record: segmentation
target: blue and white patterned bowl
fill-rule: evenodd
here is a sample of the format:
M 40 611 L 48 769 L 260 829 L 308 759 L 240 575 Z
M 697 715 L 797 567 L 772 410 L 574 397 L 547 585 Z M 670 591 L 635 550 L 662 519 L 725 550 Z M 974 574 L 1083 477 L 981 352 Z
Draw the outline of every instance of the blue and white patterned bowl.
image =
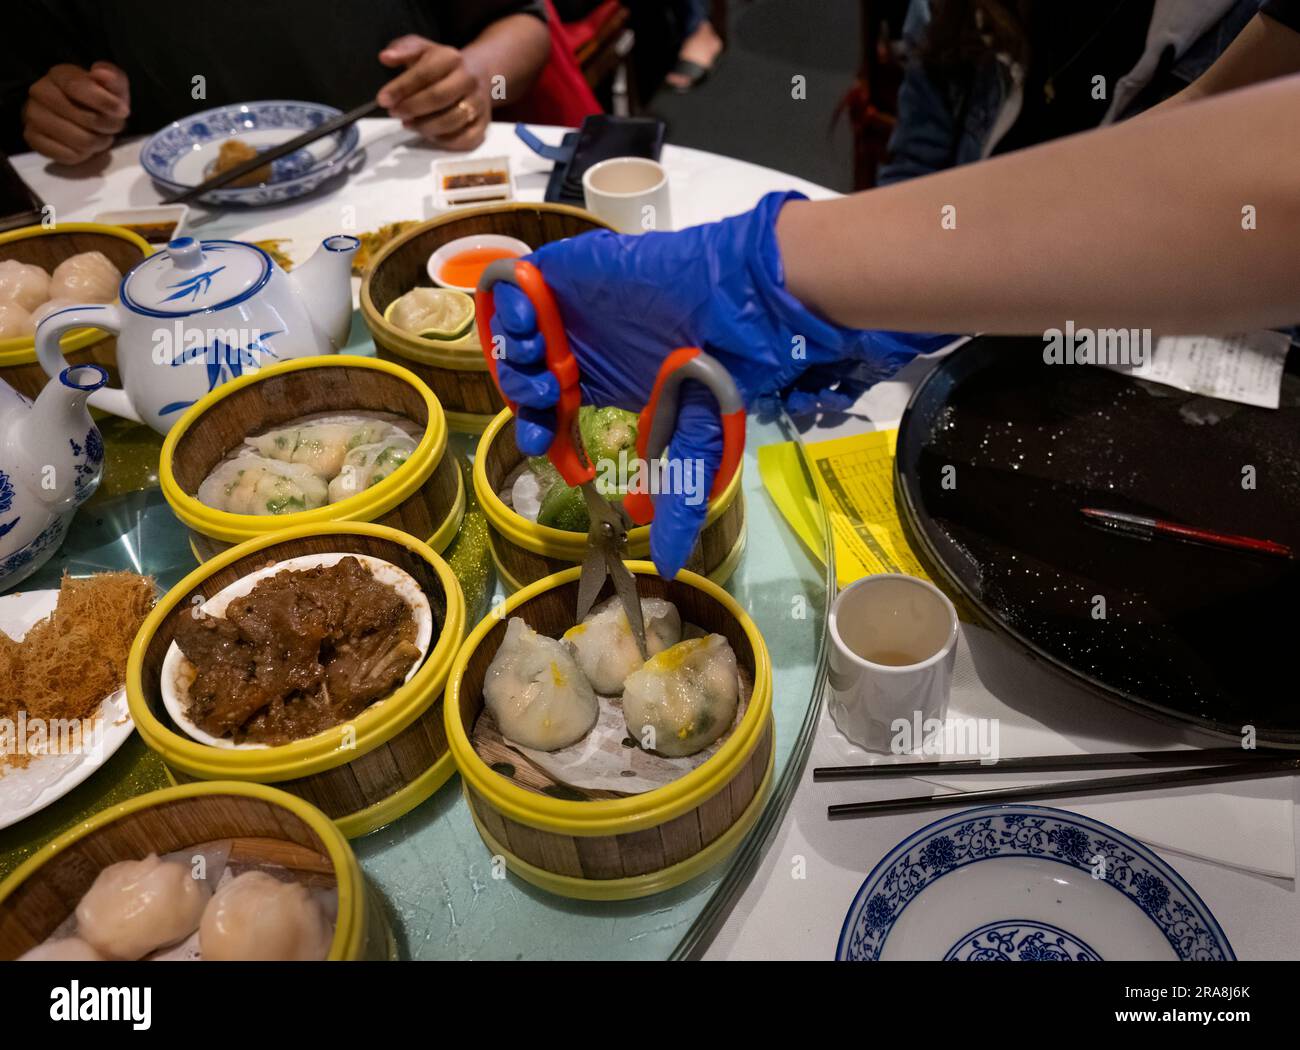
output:
M 840 960 L 1083 961 L 1128 959 L 1235 960 L 1227 938 L 1206 905 L 1178 873 L 1146 847 L 1103 823 L 1064 810 L 1028 805 L 1004 805 L 971 809 L 937 820 L 900 843 L 878 863 L 859 890 L 846 917 L 836 952 Z
M 330 106 L 298 101 L 270 100 L 221 107 L 190 115 L 159 130 L 141 147 L 140 162 L 145 171 L 168 192 L 179 192 L 210 178 L 209 166 L 216 158 L 222 143 L 234 136 L 257 150 L 275 146 L 338 115 L 340 111 Z M 358 150 L 359 130 L 354 124 L 272 163 L 272 181 L 261 186 L 220 188 L 203 195 L 201 201 L 211 204 L 235 204 L 253 206 L 281 203 L 306 194 L 345 169 Z

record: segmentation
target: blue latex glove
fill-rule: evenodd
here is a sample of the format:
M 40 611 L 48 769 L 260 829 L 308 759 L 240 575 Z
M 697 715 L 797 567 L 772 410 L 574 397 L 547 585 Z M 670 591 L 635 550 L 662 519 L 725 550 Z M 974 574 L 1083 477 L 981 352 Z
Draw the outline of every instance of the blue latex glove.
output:
M 774 228 L 781 207 L 800 193 L 775 193 L 765 196 L 752 212 L 678 232 L 629 236 L 600 231 L 545 245 L 527 257 L 541 272 L 555 296 L 580 370 L 583 402 L 638 411 L 646 405 L 663 357 L 680 346 L 699 346 L 727 367 L 747 404 L 792 386 L 808 369 L 817 369 L 811 390 L 799 391 L 802 406 L 839 404 L 855 394 L 839 389 L 827 366 L 854 361 L 854 372 L 880 379 L 891 374 L 918 353 L 942 344 L 943 338 L 844 329 L 813 314 L 787 292 Z M 517 443 L 526 455 L 543 455 L 554 439 L 558 385 L 544 365 L 544 352 L 531 303 L 514 285 L 497 284 L 491 329 L 505 348 L 497 370 L 503 393 L 518 404 Z M 668 450 L 669 458 L 703 465 L 703 491 L 709 492 L 720 460 L 722 439 L 716 403 L 709 390 L 690 382 L 683 385 L 677 426 Z M 673 578 L 688 559 L 707 514 L 707 501 L 664 491 L 656 497 L 650 554 L 663 577 Z

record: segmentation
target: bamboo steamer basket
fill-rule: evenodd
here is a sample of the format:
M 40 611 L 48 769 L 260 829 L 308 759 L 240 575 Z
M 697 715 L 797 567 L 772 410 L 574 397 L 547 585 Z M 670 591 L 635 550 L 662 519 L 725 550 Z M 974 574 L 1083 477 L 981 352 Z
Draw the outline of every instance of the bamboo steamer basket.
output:
M 153 252 L 153 248 L 140 236 L 122 227 L 90 223 L 61 223 L 49 228 L 37 225 L 0 233 L 0 259 L 40 265 L 50 274 L 64 260 L 82 252 L 100 251 L 124 274 Z M 0 340 L 0 378 L 22 394 L 34 399 L 50 379 L 37 360 L 32 335 Z M 120 385 L 116 366 L 116 338 L 100 329 L 88 328 L 68 333 L 61 342 L 67 365 L 97 364 L 108 371 L 111 385 Z
M 463 476 L 455 456 L 447 451 L 447 425 L 438 399 L 413 373 L 390 363 L 354 355 L 297 358 L 224 383 L 189 408 L 167 435 L 163 445 L 159 473 L 162 492 L 178 518 L 188 527 L 193 551 L 200 563 L 240 542 L 291 527 L 335 521 L 368 521 L 392 526 L 428 543 L 438 554 L 445 550 L 461 525 L 467 501 Z M 360 411 L 397 412 L 425 428 L 423 436 L 408 461 L 374 486 L 341 501 L 310 510 L 278 515 L 235 514 L 211 508 L 197 499 L 197 490 L 210 471 L 249 436 L 316 412 L 343 413 Z
M 482 690 L 485 673 L 501 642 L 511 617 L 519 616 L 540 633 L 556 638 L 573 623 L 580 569 L 573 568 L 536 582 L 508 598 L 498 612 L 482 621 L 469 636 L 456 659 L 447 687 L 446 732 L 472 817 L 488 849 L 525 881 L 557 895 L 587 900 L 618 900 L 642 897 L 677 886 L 715 866 L 733 850 L 757 820 L 770 787 L 774 765 L 771 667 L 767 648 L 755 624 L 733 598 L 706 578 L 686 571 L 670 582 L 658 577 L 651 562 L 628 562 L 643 597 L 662 597 L 676 604 L 684 621 L 726 637 L 753 686 L 743 718 L 713 756 L 672 783 L 641 794 L 620 797 L 607 792 L 577 801 L 572 788 L 557 784 L 515 751 L 510 752 L 508 776 L 498 754 L 481 755 L 473 740 L 475 723 L 483 710 Z M 606 580 L 601 599 L 613 594 L 611 581 Z
M 197 780 L 232 780 L 273 784 L 323 810 L 348 838 L 358 837 L 396 820 L 432 795 L 455 768 L 444 736 L 441 699 L 448 672 L 465 633 L 465 605 L 460 586 L 446 563 L 425 544 L 398 530 L 366 522 L 298 526 L 245 542 L 209 560 L 171 589 L 157 605 L 138 632 L 128 661 L 126 691 L 131 716 L 144 742 L 161 756 L 173 781 L 181 783 Z M 392 563 L 414 577 L 427 595 L 435 622 L 435 638 L 420 668 L 407 682 L 349 722 L 304 739 L 261 749 L 222 749 L 193 740 L 171 720 L 163 704 L 160 685 L 163 660 L 175 634 L 178 617 L 232 583 L 266 564 L 304 555 L 337 552 L 370 555 Z
M 489 523 L 489 541 L 495 566 L 504 586 L 511 592 L 581 562 L 588 549 L 587 535 L 537 524 L 514 511 L 498 495 L 506 479 L 525 458 L 514 440 L 515 420 L 508 408 L 494 419 L 480 438 L 472 470 L 474 493 Z M 742 472 L 740 468 L 720 496 L 712 501 L 699 540 L 685 568 L 718 583 L 726 583 L 738 564 L 745 546 L 745 505 L 742 487 Z M 641 559 L 649 557 L 649 526 L 638 526 L 628 530 L 627 557 Z
M 456 430 L 479 434 L 505 405 L 483 358 L 476 327 L 458 341 L 434 342 L 397 328 L 382 317 L 391 302 L 414 287 L 432 285 L 426 269 L 428 259 L 437 248 L 458 238 L 476 234 L 499 234 L 515 237 L 535 249 L 545 244 L 608 226 L 588 212 L 567 205 L 543 203 L 513 203 L 453 212 L 414 227 L 385 247 L 364 275 L 360 295 L 361 311 L 381 357 L 411 369 L 434 390 L 445 409 L 449 425 Z
M 209 782 L 169 788 L 139 796 L 100 812 L 43 847 L 0 884 L 0 959 L 11 960 L 46 940 L 71 913 L 103 868 L 121 861 L 142 859 L 151 852 L 163 855 L 212 841 L 232 840 L 231 860 L 246 864 L 267 863 L 289 868 L 298 880 L 310 885 L 336 885 L 339 910 L 329 960 L 381 960 L 396 957 L 396 945 L 378 897 L 368 888 L 354 853 L 339 830 L 318 810 L 297 797 L 255 783 Z

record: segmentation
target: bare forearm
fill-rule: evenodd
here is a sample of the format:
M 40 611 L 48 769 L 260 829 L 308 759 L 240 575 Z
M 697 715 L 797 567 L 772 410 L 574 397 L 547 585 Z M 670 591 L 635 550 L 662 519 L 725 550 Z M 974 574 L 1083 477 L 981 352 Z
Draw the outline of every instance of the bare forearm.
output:
M 795 296 L 833 321 L 857 327 L 905 330 L 1035 333 L 1073 319 L 1078 325 L 1148 327 L 1164 331 L 1220 332 L 1295 323 L 1300 317 L 1300 199 L 1294 175 L 1300 162 L 1300 77 L 1292 77 L 896 186 L 824 202 L 794 202 L 784 207 L 777 227 L 788 287 Z M 1253 208 L 1258 228 L 1242 228 L 1246 208 Z
M 549 57 L 549 33 L 546 26 L 536 17 L 526 14 L 515 14 L 495 21 L 461 51 L 467 64 L 488 86 L 503 85 L 505 98 L 499 97 L 500 91 L 492 91 L 493 106 L 517 102 L 531 87 Z M 492 79 L 499 75 L 505 79 L 498 81 Z

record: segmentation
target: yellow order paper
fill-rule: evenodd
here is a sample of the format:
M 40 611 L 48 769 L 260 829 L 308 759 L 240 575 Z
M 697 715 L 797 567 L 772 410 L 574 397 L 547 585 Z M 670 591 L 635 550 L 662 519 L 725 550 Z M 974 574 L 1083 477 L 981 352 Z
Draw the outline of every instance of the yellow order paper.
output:
M 824 549 L 818 517 L 812 505 L 819 498 L 826 511 L 834 538 L 836 573 L 840 587 L 873 573 L 895 572 L 928 578 L 906 541 L 896 510 L 893 485 L 894 449 L 897 431 L 888 429 L 805 445 L 807 463 L 818 492 L 810 492 L 795 443 L 786 443 L 759 448 L 758 461 L 763 482 L 785 518 L 811 551 L 824 559 Z

